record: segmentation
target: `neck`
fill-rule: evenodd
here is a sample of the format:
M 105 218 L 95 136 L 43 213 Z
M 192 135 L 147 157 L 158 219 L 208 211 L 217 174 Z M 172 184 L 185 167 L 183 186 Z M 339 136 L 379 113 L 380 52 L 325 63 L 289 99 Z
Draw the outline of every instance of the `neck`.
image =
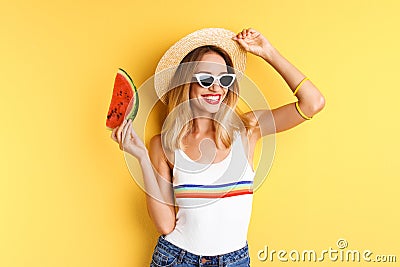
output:
M 192 133 L 196 134 L 200 134 L 202 135 L 215 131 L 215 128 L 213 124 L 213 120 L 212 118 L 208 118 L 200 117 L 202 118 L 197 118 L 193 119 L 193 126 Z

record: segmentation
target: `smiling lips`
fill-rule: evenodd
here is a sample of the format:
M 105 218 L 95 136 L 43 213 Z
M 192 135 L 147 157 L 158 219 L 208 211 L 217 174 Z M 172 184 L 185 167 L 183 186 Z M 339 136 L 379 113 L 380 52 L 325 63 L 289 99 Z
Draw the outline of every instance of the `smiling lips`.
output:
M 201 95 L 206 102 L 210 104 L 214 104 L 212 105 L 218 104 L 221 98 L 221 94 L 203 94 L 205 95 Z

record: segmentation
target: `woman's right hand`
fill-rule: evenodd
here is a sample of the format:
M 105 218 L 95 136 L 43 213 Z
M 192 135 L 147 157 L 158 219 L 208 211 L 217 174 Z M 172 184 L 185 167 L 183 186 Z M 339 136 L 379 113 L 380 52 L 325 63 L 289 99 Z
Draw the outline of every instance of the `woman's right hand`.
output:
M 119 148 L 122 150 L 127 152 L 132 155 L 138 159 L 145 156 L 148 152 L 144 144 L 133 129 L 132 124 L 132 120 L 131 119 L 127 120 L 124 120 L 121 125 L 113 129 L 111 137 L 115 142 L 119 143 Z

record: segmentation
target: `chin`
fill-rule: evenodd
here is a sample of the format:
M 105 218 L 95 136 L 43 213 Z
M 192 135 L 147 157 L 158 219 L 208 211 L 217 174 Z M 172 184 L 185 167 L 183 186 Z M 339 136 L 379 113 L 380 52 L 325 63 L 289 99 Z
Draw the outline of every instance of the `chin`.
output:
M 216 109 L 212 110 L 208 110 L 206 111 L 212 115 L 215 115 L 219 110 L 220 109 Z
M 215 114 L 220 110 L 220 108 L 222 101 L 217 104 L 210 104 L 204 101 L 200 100 L 200 101 L 196 103 L 197 102 L 192 103 L 192 108 L 193 108 L 198 111 L 199 114 L 209 115 L 208 114 L 213 116 Z
M 206 103 L 202 105 L 202 109 L 205 113 L 206 112 L 210 113 L 214 115 L 216 113 L 220 110 L 220 107 L 221 103 L 212 105 Z

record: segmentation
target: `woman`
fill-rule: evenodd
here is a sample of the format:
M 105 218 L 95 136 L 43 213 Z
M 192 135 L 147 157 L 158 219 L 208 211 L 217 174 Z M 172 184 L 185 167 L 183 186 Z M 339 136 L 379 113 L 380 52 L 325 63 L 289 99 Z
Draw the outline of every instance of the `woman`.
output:
M 311 118 L 324 107 L 324 98 L 318 89 L 295 67 L 280 54 L 263 35 L 253 29 L 246 29 L 236 34 L 223 29 L 202 29 L 191 34 L 180 40 L 165 53 L 157 68 L 159 72 L 175 65 L 172 75 L 159 75 L 155 80 L 156 91 L 161 100 L 168 106 L 169 115 L 164 124 L 162 133 L 153 137 L 148 151 L 133 129 L 131 121 L 126 121 L 112 132 L 112 139 L 120 144 L 120 148 L 136 157 L 142 169 L 146 192 L 147 207 L 150 216 L 161 235 L 154 250 L 151 266 L 251 266 L 246 236 L 251 213 L 252 197 L 252 182 L 255 174 L 252 168 L 253 155 L 256 142 L 264 136 L 292 128 Z M 237 81 L 244 69 L 246 52 L 259 56 L 272 66 L 280 74 L 299 100 L 272 110 L 258 110 L 242 114 L 237 108 L 239 89 Z

